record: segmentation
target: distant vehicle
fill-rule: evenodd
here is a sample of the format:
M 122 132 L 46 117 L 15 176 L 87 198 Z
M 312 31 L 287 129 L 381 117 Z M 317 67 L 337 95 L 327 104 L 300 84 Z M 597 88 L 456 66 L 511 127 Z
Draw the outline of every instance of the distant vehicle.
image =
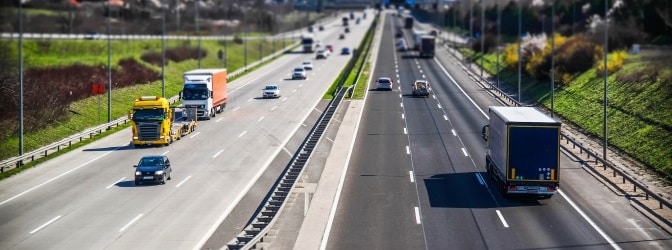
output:
M 516 194 L 541 196 L 541 198 L 549 198 L 557 192 L 559 186 L 560 156 L 560 139 L 561 123 L 532 107 L 504 107 L 490 106 L 489 111 L 489 124 L 484 126 L 481 134 L 486 141 L 486 169 L 489 176 L 496 181 L 496 189 L 500 190 L 503 195 Z
M 324 29 L 324 28 L 321 24 L 318 28 L 319 31 L 323 31 Z
M 100 39 L 100 34 L 98 32 L 94 31 L 89 31 L 88 33 L 87 31 L 84 37 L 84 38 L 88 40 L 95 40 Z
M 349 21 L 348 17 L 343 17 L 342 20 L 342 26 L 348 26 L 348 21 Z
M 423 96 L 428 97 L 429 95 L 429 85 L 427 81 L 425 80 L 416 80 L 412 85 L 412 96 L 414 97 L 419 96 Z
M 420 57 L 426 57 L 433 58 L 435 55 L 435 42 L 436 38 L 430 35 L 426 35 L 421 37 L 419 52 Z
M 316 55 L 316 59 L 326 59 L 328 55 L 329 54 L 325 51 L 327 50 L 320 50 L 318 51 L 317 51 Z
M 333 46 L 331 45 L 326 45 L 325 48 L 325 50 L 328 50 L 329 52 L 333 52 Z
M 274 84 L 270 85 L 266 85 L 262 90 L 262 97 L 265 98 L 277 98 L 281 97 L 280 91 L 280 87 L 277 85 Z
M 296 69 L 295 67 L 292 73 L 292 80 L 297 79 L 307 79 L 307 75 L 306 70 L 302 67 L 297 67 Z
M 403 34 L 402 30 L 397 30 L 395 34 L 396 39 L 397 38 L 401 38 L 403 35 Z
M 403 41 L 397 45 L 398 51 L 406 51 L 408 50 L 407 43 L 406 45 L 405 41 L 401 40 Z
M 343 47 L 341 51 L 341 55 L 350 55 L 350 49 L 347 47 Z
M 151 156 L 145 156 L 141 158 L 138 164 L 133 166 L 135 168 L 134 177 L 135 175 L 134 181 L 135 185 L 139 185 L 145 182 L 149 182 L 156 183 L 165 184 L 166 181 L 171 179 L 172 168 L 169 160 L 167 156 L 159 155 L 153 155 Z
M 393 81 L 388 77 L 380 77 L 376 82 L 376 86 L 378 90 L 386 89 L 388 90 L 392 90 Z
M 304 54 L 305 53 L 311 53 L 315 50 L 316 42 L 312 34 L 306 34 L 302 35 L 302 39 L 301 41 Z
M 197 108 L 198 118 L 209 119 L 216 116 L 216 113 L 222 113 L 228 100 L 227 89 L 227 73 L 226 69 L 196 69 L 183 73 L 184 86 L 181 95 L 185 107 L 190 108 Z
M 308 32 L 313 32 L 314 30 L 313 31 L 313 26 L 308 26 Z
M 352 19 L 354 19 L 355 18 L 354 13 L 355 12 L 350 12 L 349 14 L 349 18 Z
M 344 30 L 345 33 L 349 33 L 350 31 L 350 30 L 347 26 Z
M 413 17 L 406 17 L 404 20 L 404 28 L 407 29 L 412 29 L 413 27 L 413 23 L 414 21 Z
M 358 24 L 360 23 L 361 19 L 359 18 L 358 17 L 355 21 L 355 24 L 359 25 Z
M 303 68 L 307 70 L 313 70 L 313 65 L 311 61 L 304 61 L 302 64 Z
M 345 39 L 345 35 L 344 34 L 340 34 L 339 37 L 339 39 L 342 39 L 340 40 Z

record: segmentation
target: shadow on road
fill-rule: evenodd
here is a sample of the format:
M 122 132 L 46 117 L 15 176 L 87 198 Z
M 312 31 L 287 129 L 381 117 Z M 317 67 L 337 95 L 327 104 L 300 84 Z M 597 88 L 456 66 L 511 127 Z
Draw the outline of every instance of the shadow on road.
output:
M 109 147 L 95 148 L 85 149 L 82 151 L 89 152 L 110 151 L 114 151 L 129 150 L 134 150 L 139 148 L 132 146 L 134 145 L 129 144 L 129 145 L 118 147 Z

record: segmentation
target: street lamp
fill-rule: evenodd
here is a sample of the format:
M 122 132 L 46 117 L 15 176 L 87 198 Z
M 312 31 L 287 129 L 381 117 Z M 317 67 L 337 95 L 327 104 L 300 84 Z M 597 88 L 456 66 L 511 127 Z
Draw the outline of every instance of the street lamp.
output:
M 484 52 L 485 36 L 485 24 L 484 26 L 485 20 L 484 16 L 485 14 L 485 0 L 481 0 L 481 50 L 481 59 L 480 76 L 482 81 L 483 79 L 483 73 L 485 65 L 484 64 L 485 50 Z
M 518 18 L 518 32 L 517 36 L 518 44 L 517 52 L 518 58 L 518 102 L 520 103 L 522 102 L 521 89 L 521 83 L 522 60 L 521 52 L 522 40 L 522 7 L 521 0 L 518 0 L 518 11 L 519 9 Z

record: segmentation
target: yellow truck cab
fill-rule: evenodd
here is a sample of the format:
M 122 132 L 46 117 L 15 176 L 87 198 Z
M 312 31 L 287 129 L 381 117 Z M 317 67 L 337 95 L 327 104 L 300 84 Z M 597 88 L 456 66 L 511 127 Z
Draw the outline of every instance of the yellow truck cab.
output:
M 196 109 L 172 108 L 166 99 L 158 96 L 140 96 L 134 102 L 132 111 L 129 113 L 128 117 L 132 124 L 132 144 L 136 146 L 151 145 L 168 145 L 183 136 L 192 132 L 197 124 Z

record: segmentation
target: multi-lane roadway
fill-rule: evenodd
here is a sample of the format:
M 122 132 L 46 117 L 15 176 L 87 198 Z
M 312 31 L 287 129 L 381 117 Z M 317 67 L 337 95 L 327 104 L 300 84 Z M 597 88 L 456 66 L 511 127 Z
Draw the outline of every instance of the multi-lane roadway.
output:
M 211 120 L 200 122 L 196 132 L 166 147 L 135 148 L 129 145 L 131 133 L 128 129 L 111 135 L 0 182 L 0 249 L 193 249 L 202 247 L 223 221 L 240 221 L 239 225 L 227 225 L 227 228 L 243 228 L 253 211 L 236 211 L 236 205 L 260 179 L 273 181 L 284 164 L 272 162 L 278 157 L 289 158 L 293 153 L 288 145 L 293 135 L 305 126 L 306 118 L 319 112 L 315 107 L 351 56 L 334 54 L 324 60 L 314 60 L 315 55 L 294 51 L 229 84 L 229 102 L 224 112 Z M 151 185 L 135 186 L 133 182 L 134 165 L 143 155 L 167 155 L 172 163 L 172 179 L 164 185 Z M 371 17 L 352 27 L 344 40 L 336 39 L 343 29 L 337 21 L 325 25 L 325 31 L 315 32 L 324 45 L 331 44 L 339 51 L 343 46 L 352 48 L 358 45 L 371 22 Z M 306 60 L 312 60 L 315 68 L 309 72 L 307 80 L 291 80 L 290 71 Z M 282 97 L 277 99 L 261 99 L 262 87 L 269 83 L 278 84 L 282 89 Z M 246 218 L 238 220 L 226 220 L 232 214 Z M 276 176 L 265 176 L 273 172 Z M 232 231 L 231 238 L 237 233 Z
M 626 198 L 616 195 L 596 180 L 573 158 L 562 155 L 561 190 L 556 196 L 546 200 L 503 198 L 489 179 L 484 168 L 485 142 L 480 138 L 481 127 L 488 123 L 487 108 L 492 105 L 503 105 L 466 75 L 451 56 L 440 48 L 435 59 L 419 59 L 411 52 L 397 52 L 394 45 L 396 28 L 402 26 L 401 19 L 388 15 L 385 19 L 380 49 L 372 78 L 391 77 L 395 82 L 394 91 L 375 91 L 375 80 L 370 85 L 345 180 L 326 246 L 330 249 L 552 249 L 563 248 L 588 249 L 672 249 L 672 237 L 631 207 Z M 412 98 L 410 84 L 416 79 L 427 79 L 432 87 L 430 98 Z M 412 44 L 412 39 L 407 29 L 405 39 Z

